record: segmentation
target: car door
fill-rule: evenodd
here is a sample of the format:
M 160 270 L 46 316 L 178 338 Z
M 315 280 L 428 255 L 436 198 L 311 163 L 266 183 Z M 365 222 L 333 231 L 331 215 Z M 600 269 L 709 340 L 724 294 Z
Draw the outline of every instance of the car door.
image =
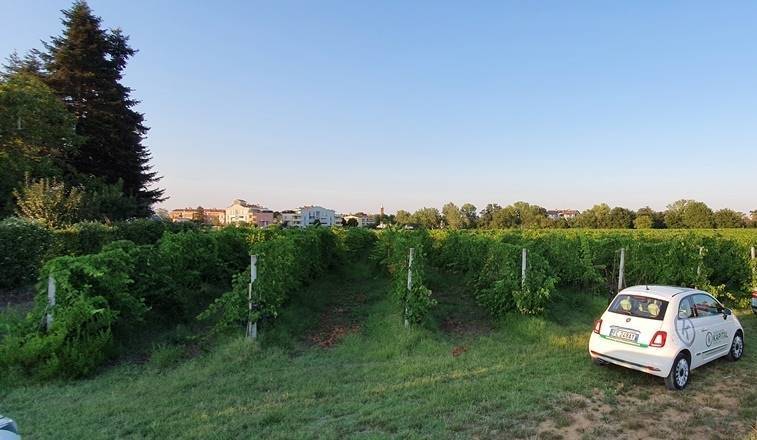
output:
M 730 346 L 731 334 L 730 326 L 727 325 L 727 321 L 723 317 L 723 308 L 721 304 L 710 295 L 702 293 L 698 293 L 691 296 L 691 300 L 693 304 L 696 314 L 696 318 L 692 319 L 696 333 L 696 338 L 693 345 L 694 349 L 692 364 L 698 366 L 717 358 L 727 353 Z

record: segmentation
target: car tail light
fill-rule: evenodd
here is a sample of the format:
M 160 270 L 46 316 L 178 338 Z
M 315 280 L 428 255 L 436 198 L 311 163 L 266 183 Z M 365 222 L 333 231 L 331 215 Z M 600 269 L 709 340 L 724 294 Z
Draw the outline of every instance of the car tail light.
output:
M 665 345 L 667 337 L 667 333 L 664 331 L 657 331 L 652 338 L 650 343 L 649 346 L 652 347 L 662 347 Z
M 752 298 L 756 298 L 757 300 L 757 291 L 753 291 L 752 294 Z
M 600 331 L 602 323 L 602 319 L 600 319 L 595 321 L 594 326 L 593 332 L 597 334 L 600 334 Z

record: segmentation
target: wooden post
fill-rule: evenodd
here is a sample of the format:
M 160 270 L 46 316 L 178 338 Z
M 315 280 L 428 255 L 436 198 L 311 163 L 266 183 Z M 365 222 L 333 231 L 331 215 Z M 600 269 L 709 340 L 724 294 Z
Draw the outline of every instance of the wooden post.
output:
M 414 257 L 414 248 L 410 248 L 409 251 L 408 270 L 407 285 L 408 295 L 410 295 L 412 291 L 413 284 L 412 275 L 412 269 Z M 405 304 L 404 317 L 404 326 L 409 328 L 408 310 Z
M 619 278 L 618 276 L 618 292 L 619 292 L 623 289 L 624 281 L 624 277 L 625 255 L 625 248 L 621 248 L 620 251 Z
M 46 316 L 46 327 L 48 331 L 51 330 L 53 323 L 53 315 L 52 311 L 56 303 L 56 283 L 54 278 L 51 274 L 48 279 L 48 310 Z
M 527 249 L 523 247 L 522 251 L 522 255 L 521 276 L 521 284 L 522 288 L 525 288 L 526 279 L 527 259 Z
M 250 255 L 251 267 L 251 275 L 250 282 L 248 288 L 248 318 L 247 335 L 248 339 L 255 341 L 257 337 L 257 321 L 252 322 L 252 310 L 253 306 L 252 295 L 252 290 L 253 284 L 256 280 L 257 276 L 257 255 Z

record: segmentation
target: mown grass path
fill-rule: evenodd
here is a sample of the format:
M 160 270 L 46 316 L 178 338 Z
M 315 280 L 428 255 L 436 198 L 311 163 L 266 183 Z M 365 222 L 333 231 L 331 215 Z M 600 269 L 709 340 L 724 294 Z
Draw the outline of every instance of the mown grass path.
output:
M 757 391 L 748 379 L 757 369 L 757 318 L 743 315 L 748 350 L 743 360 L 733 364 L 723 361 L 694 372 L 690 388 L 684 393 L 669 393 L 657 378 L 617 368 L 598 368 L 590 362 L 586 350 L 593 319 L 600 314 L 606 300 L 574 292 L 561 292 L 544 317 L 511 316 L 495 321 L 481 315 L 471 301 L 458 298 L 467 292 L 455 275 L 435 274 L 432 288 L 439 292 L 440 306 L 424 327 L 404 329 L 397 308 L 388 299 L 389 282 L 360 264 L 339 275 L 330 275 L 299 293 L 273 326 L 264 326 L 262 339 L 257 347 L 239 338 L 223 342 L 206 353 L 164 369 L 153 365 L 119 364 L 87 380 L 15 387 L 0 390 L 0 412 L 16 418 L 26 438 L 205 438 L 537 438 L 597 438 L 608 434 L 616 438 L 634 438 L 634 431 L 663 438 L 691 438 L 703 433 L 710 438 L 746 437 L 756 416 Z M 346 323 L 359 326 L 326 347 L 313 343 L 312 336 L 324 330 L 324 314 L 337 308 L 346 310 L 327 320 L 325 327 Z M 646 428 L 657 409 L 692 419 L 657 419 L 652 430 Z M 728 399 L 705 399 L 714 382 L 720 395 L 733 395 Z M 449 328 L 449 318 L 458 323 Z M 706 421 L 718 414 L 718 421 Z

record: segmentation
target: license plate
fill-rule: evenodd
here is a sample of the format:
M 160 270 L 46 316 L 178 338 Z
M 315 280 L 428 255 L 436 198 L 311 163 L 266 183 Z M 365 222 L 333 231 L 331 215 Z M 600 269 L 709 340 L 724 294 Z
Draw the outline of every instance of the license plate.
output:
M 612 329 L 610 333 L 610 337 L 612 337 L 633 342 L 637 342 L 639 335 L 637 332 L 627 330 L 619 329 Z

